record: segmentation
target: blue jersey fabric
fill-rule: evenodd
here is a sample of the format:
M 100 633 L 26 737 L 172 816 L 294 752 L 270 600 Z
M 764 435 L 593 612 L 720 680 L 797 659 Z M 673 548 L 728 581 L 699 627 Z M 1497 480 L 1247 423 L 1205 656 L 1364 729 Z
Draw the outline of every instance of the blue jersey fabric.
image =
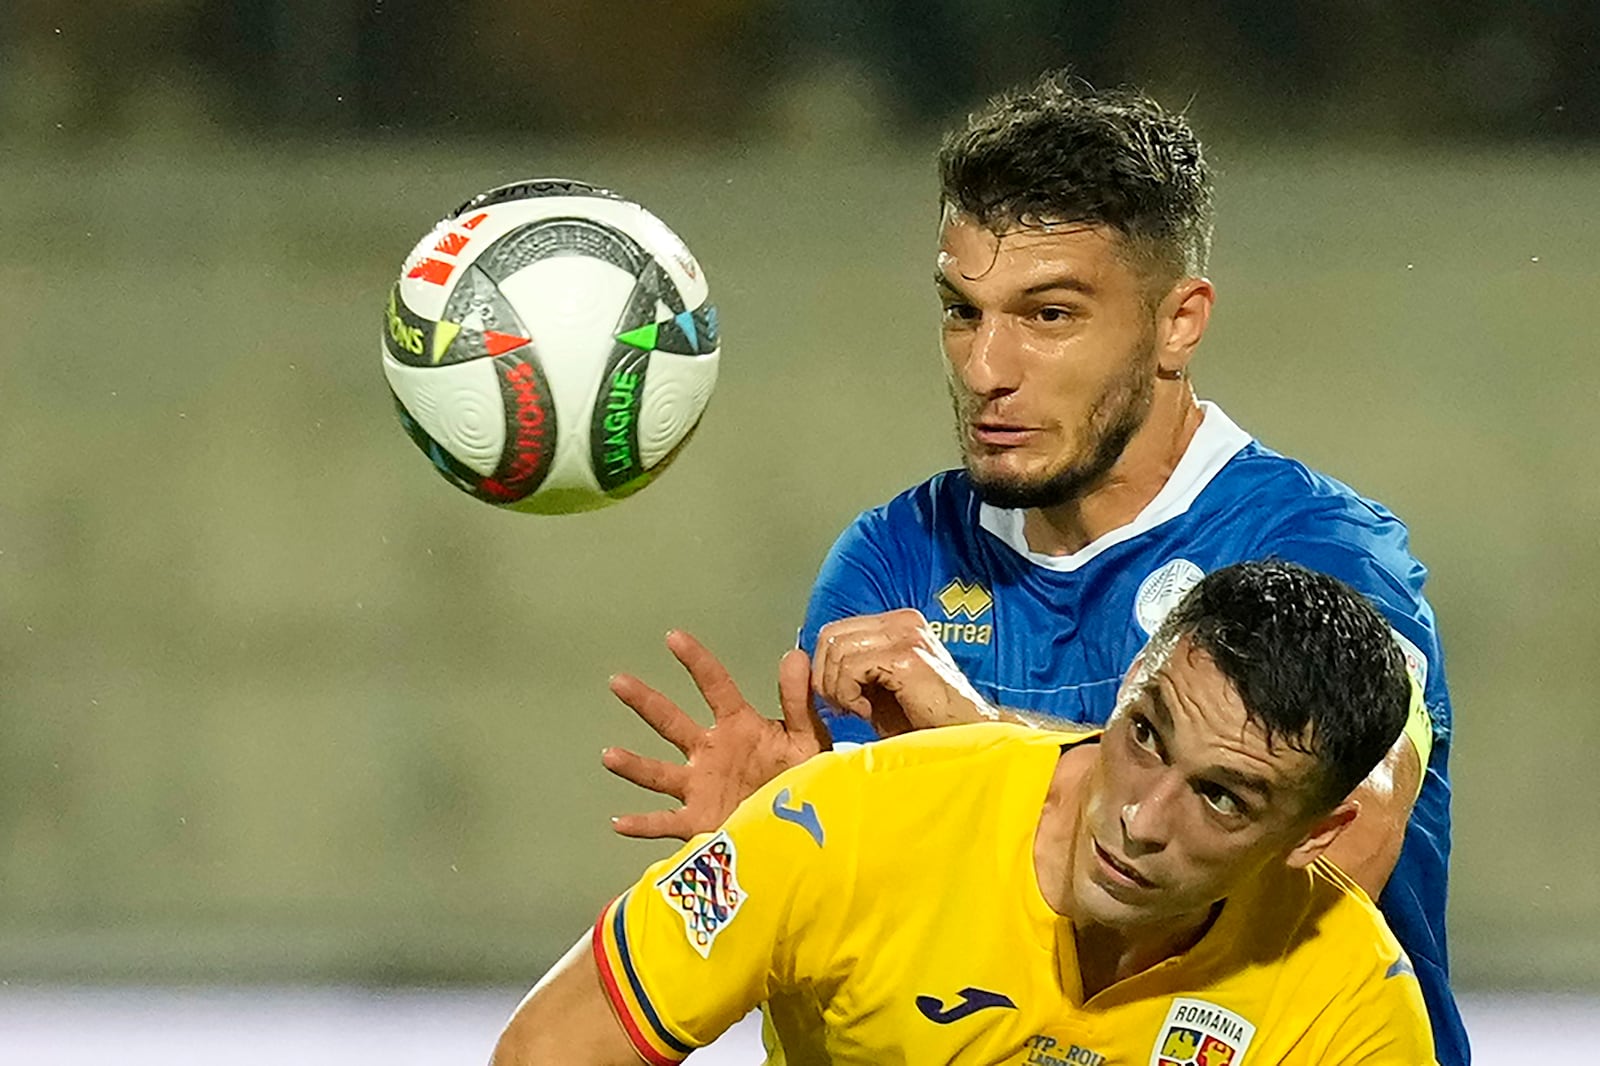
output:
M 811 654 L 822 626 L 835 619 L 914 607 L 928 619 L 976 690 L 992 703 L 1097 725 L 1108 719 L 1122 675 L 1164 613 L 1202 574 L 1235 562 L 1276 557 L 1336 576 L 1370 597 L 1384 612 L 1423 683 L 1434 732 L 1433 747 L 1397 865 L 1378 903 L 1415 967 L 1429 1008 L 1440 1066 L 1466 1066 L 1471 1061 L 1466 1034 L 1449 987 L 1445 929 L 1450 823 L 1451 710 L 1435 617 L 1422 592 L 1427 569 L 1409 553 L 1407 527 L 1386 508 L 1253 440 L 1209 403 L 1202 426 L 1166 486 L 1136 520 L 1068 557 L 1031 554 L 1021 533 L 1022 513 L 981 505 L 964 471 L 944 472 L 859 517 L 836 541 L 816 580 L 799 640 Z M 868 724 L 850 715 L 824 715 L 836 741 L 866 742 L 876 738 Z

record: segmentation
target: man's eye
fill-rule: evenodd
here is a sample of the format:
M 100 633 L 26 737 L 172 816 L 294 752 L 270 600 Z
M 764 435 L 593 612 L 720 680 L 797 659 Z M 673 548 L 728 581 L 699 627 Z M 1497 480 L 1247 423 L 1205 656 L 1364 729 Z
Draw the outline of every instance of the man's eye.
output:
M 974 321 L 978 315 L 976 308 L 969 304 L 957 303 L 953 304 L 944 304 L 943 309 L 943 315 L 946 320 L 962 322 Z
M 1223 788 L 1212 786 L 1202 788 L 1201 793 L 1208 805 L 1221 814 L 1229 816 L 1235 816 L 1245 813 L 1245 806 L 1237 796 Z
M 1039 309 L 1036 313 L 1036 317 L 1041 321 L 1047 323 L 1058 323 L 1070 321 L 1074 317 L 1074 312 L 1070 308 L 1055 306 L 1048 306 Z
M 1136 715 L 1131 718 L 1131 734 L 1133 739 L 1138 746 L 1152 751 L 1156 749 L 1156 737 L 1154 729 L 1148 721 L 1141 716 Z

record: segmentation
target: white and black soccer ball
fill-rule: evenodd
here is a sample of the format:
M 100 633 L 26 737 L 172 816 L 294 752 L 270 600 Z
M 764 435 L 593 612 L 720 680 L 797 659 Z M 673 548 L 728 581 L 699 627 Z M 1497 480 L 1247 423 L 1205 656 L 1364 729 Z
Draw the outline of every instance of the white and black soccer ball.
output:
M 603 507 L 638 491 L 666 467 L 697 425 L 715 385 L 720 351 L 717 317 L 702 270 L 686 246 L 665 224 L 636 203 L 583 182 L 551 179 L 511 183 L 476 196 L 444 219 L 412 250 L 388 299 L 382 341 L 383 368 L 404 428 L 444 478 L 481 501 L 526 512 L 567 513 Z

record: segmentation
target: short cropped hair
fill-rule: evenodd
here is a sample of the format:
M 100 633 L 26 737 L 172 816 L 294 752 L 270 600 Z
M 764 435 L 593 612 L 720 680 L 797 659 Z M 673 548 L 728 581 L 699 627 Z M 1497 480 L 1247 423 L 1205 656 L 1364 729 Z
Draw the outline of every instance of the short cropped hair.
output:
M 943 205 L 972 216 L 997 234 L 1013 227 L 1055 222 L 1103 225 L 1118 232 L 1136 254 L 1170 279 L 1204 273 L 1209 257 L 1212 232 L 1212 184 L 1201 145 L 1185 118 L 1135 90 L 1098 91 L 1062 70 L 1044 75 L 1030 87 L 997 95 L 944 138 L 938 157 Z
M 1321 766 L 1321 781 L 1312 802 L 1320 811 L 1334 808 L 1375 768 L 1399 737 L 1408 717 L 1411 689 L 1404 658 L 1385 619 L 1367 599 L 1337 579 L 1284 561 L 1238 563 L 1206 575 L 1165 618 L 1151 642 L 1152 647 L 1171 647 L 1186 635 L 1193 646 L 1205 652 L 1237 690 L 1249 718 L 1264 729 L 1270 747 L 1280 737 L 1288 747 L 1311 754 Z

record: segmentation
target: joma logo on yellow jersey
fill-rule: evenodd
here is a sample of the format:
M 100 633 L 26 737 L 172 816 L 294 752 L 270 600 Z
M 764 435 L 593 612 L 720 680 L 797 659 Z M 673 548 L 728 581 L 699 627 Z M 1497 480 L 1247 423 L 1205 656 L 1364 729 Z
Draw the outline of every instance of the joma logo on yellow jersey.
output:
M 993 627 L 990 623 L 979 624 L 976 620 L 988 613 L 993 603 L 992 595 L 982 586 L 975 582 L 969 585 L 957 577 L 937 593 L 935 598 L 947 621 L 929 621 L 929 627 L 940 640 L 947 644 L 965 643 L 986 644 L 991 643 Z M 963 617 L 970 621 L 957 621 Z

